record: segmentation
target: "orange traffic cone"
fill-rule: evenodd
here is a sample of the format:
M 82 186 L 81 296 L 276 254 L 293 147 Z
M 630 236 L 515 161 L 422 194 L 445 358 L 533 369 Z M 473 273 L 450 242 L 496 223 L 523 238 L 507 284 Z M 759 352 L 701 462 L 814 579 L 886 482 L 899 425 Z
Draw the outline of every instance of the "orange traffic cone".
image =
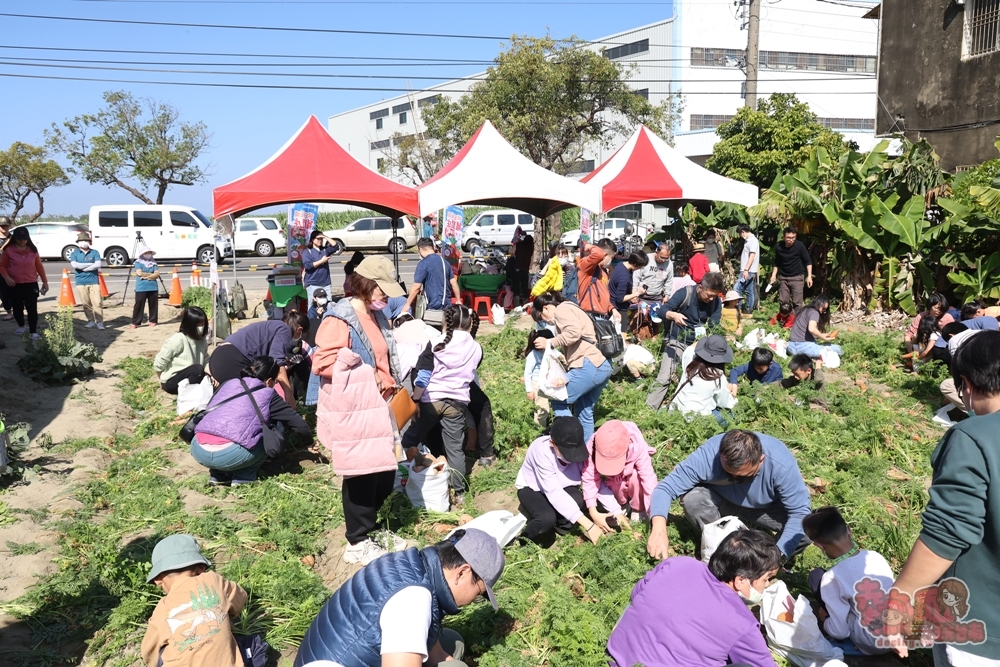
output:
M 178 272 L 176 268 L 173 269 L 172 282 L 168 304 L 172 306 L 179 307 L 182 305 L 182 291 L 181 284 Z
M 108 288 L 102 273 L 98 270 L 98 275 L 99 281 L 101 298 L 103 299 L 109 297 L 110 295 Z
M 75 307 L 76 305 L 75 297 L 67 269 L 63 269 L 63 273 L 59 298 L 59 302 L 58 303 L 60 307 Z
M 198 262 L 192 262 L 192 272 L 191 281 L 193 286 L 201 286 L 201 271 L 197 263 Z

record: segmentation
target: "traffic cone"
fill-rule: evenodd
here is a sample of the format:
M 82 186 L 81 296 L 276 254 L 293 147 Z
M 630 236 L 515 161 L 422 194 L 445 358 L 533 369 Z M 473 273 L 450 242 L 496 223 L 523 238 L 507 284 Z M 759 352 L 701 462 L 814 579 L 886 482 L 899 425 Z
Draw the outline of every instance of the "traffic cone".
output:
M 63 269 L 63 273 L 59 298 L 59 307 L 75 307 L 76 305 L 75 297 L 67 269 Z
M 172 306 L 179 307 L 182 305 L 182 291 L 181 284 L 178 272 L 175 267 L 173 271 L 171 289 L 169 297 L 168 304 Z
M 108 298 L 110 295 L 108 288 L 103 275 L 99 270 L 98 275 L 99 280 L 101 299 Z
M 197 263 L 198 262 L 192 262 L 192 271 L 191 282 L 193 286 L 201 286 L 201 271 Z

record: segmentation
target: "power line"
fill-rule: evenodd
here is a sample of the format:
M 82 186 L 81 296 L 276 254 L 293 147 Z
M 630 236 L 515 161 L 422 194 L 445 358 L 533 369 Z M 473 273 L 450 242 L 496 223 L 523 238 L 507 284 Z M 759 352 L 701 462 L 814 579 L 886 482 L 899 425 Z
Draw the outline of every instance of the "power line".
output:
M 83 61 L 67 59 L 34 59 L 48 62 L 21 62 L 0 56 L 0 65 L 66 69 L 78 69 L 104 71 L 222 75 L 273 77 L 332 78 L 367 79 L 388 79 L 425 80 L 449 82 L 454 81 L 486 81 L 485 75 L 477 75 L 461 77 L 412 75 L 313 73 L 277 72 L 261 72 L 173 69 L 91 66 L 89 64 L 142 64 L 167 65 L 172 63 L 101 61 Z M 874 75 L 858 76 L 807 78 L 779 78 L 757 79 L 762 82 L 851 81 L 858 81 L 866 78 L 874 80 Z M 720 79 L 626 79 L 626 83 L 718 83 Z M 614 79 L 589 79 L 580 81 L 587 83 L 614 83 Z M 181 65 L 206 66 L 196 63 L 177 63 Z M 85 63 L 83 64 L 51 64 L 52 60 L 58 63 Z
M 476 2 L 470 2 L 466 0 L 302 0 L 123 0 L 68 0 L 72 2 L 111 4 L 157 4 L 202 5 L 206 4 L 223 5 L 390 5 L 462 5 L 466 6 L 513 5 L 574 5 L 617 5 L 662 6 L 664 2 L 624 0 L 561 1 L 547 0 L 530 1 L 520 0 L 488 0 Z
M 377 92 L 424 93 L 446 93 L 467 94 L 469 90 L 459 89 L 444 89 L 436 88 L 428 90 L 415 91 L 411 88 L 373 87 L 348 87 L 260 84 L 247 84 L 220 82 L 153 81 L 147 80 L 128 80 L 93 77 L 72 77 L 49 75 L 19 74 L 0 72 L 0 77 L 68 81 L 77 81 L 158 85 L 275 90 L 355 91 Z M 803 95 L 873 95 L 874 91 L 818 91 L 814 92 L 775 91 L 758 93 L 763 96 L 780 93 Z M 698 95 L 739 95 L 737 89 L 728 91 L 707 91 L 679 92 L 683 96 Z M 672 95 L 679 94 L 670 91 L 648 91 L 653 95 Z

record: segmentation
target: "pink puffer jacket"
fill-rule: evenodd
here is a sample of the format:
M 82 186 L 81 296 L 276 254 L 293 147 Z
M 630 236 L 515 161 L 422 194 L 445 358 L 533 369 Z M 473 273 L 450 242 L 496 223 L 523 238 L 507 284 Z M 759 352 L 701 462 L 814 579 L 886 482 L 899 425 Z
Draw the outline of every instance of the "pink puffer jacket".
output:
M 396 469 L 397 463 L 394 448 L 394 431 L 388 405 L 377 388 L 373 367 L 363 363 L 361 357 L 346 347 L 338 351 L 330 379 L 321 378 L 317 412 L 317 437 L 331 453 L 332 464 L 337 474 L 343 476 L 355 476 Z

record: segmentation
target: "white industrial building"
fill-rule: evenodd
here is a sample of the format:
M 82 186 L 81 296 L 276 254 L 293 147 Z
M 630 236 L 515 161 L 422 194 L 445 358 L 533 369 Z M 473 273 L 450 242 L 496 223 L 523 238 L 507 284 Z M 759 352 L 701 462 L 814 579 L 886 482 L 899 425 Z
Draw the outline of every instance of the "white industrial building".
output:
M 703 164 L 717 139 L 714 129 L 743 106 L 746 8 L 725 0 L 675 0 L 672 18 L 593 41 L 591 46 L 616 62 L 636 64 L 629 85 L 656 105 L 672 94 L 679 95 L 683 106 L 673 143 L 685 155 Z M 874 144 L 878 20 L 862 18 L 877 2 L 826 0 L 778 0 L 761 4 L 758 100 L 777 92 L 795 93 L 831 128 L 842 132 L 865 149 Z M 327 129 L 338 142 L 361 162 L 377 170 L 390 150 L 394 134 L 408 135 L 421 131 L 420 110 L 444 97 L 454 99 L 465 93 L 482 75 L 472 75 L 329 116 Z M 575 170 L 580 177 L 608 158 L 626 137 L 608 149 L 595 145 Z M 652 220 L 652 212 L 636 208 L 618 213 Z

